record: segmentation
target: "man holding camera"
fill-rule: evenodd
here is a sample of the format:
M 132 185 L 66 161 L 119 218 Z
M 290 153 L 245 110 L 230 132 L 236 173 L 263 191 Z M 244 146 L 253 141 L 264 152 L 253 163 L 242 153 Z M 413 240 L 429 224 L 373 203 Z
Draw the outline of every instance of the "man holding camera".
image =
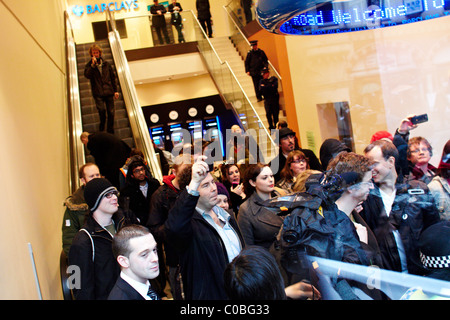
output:
M 187 188 L 180 193 L 165 222 L 166 238 L 168 243 L 175 248 L 179 254 L 183 286 L 186 300 L 222 300 L 227 298 L 224 288 L 223 274 L 226 267 L 240 251 L 244 246 L 244 242 L 238 226 L 235 217 L 216 205 L 218 201 L 217 187 L 209 169 L 205 156 L 199 156 L 192 167 L 192 178 Z
M 98 45 L 94 44 L 89 48 L 89 55 L 91 56 L 91 60 L 85 65 L 84 76 L 90 80 L 92 93 L 100 119 L 99 131 L 104 131 L 105 127 L 106 117 L 108 118 L 107 123 L 107 132 L 114 134 L 114 100 L 119 98 L 119 94 L 116 83 L 115 74 L 111 65 L 102 58 L 102 50 Z

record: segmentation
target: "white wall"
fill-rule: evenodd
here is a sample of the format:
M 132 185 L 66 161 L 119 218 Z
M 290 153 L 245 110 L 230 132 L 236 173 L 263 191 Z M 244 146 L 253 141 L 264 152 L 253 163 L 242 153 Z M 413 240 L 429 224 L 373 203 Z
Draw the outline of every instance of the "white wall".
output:
M 448 124 L 450 117 L 450 16 L 401 26 L 340 34 L 313 36 L 286 36 L 286 43 L 298 122 L 303 148 L 308 146 L 308 136 L 314 138 L 315 151 L 317 155 L 323 139 L 320 133 L 320 125 L 326 125 L 318 117 L 316 104 L 345 101 L 349 102 L 356 152 L 362 152 L 369 142 L 372 134 L 379 130 L 387 130 L 393 134 L 403 118 L 410 114 L 428 113 L 430 120 L 411 132 L 411 136 L 423 136 L 429 140 L 434 149 L 434 155 L 430 163 L 435 165 L 439 163 L 443 147 L 450 137 L 450 128 Z
M 62 297 L 59 276 L 59 255 L 61 251 L 61 224 L 63 212 L 62 204 L 69 191 L 68 179 L 67 130 L 67 115 L 65 79 L 64 48 L 63 43 L 64 35 L 63 12 L 61 1 L 55 0 L 38 1 L 28 0 L 5 0 L 0 3 L 0 38 L 2 42 L 0 53 L 1 68 L 0 77 L 0 135 L 2 139 L 2 153 L 0 157 L 0 202 L 2 206 L 0 213 L 0 251 L 2 255 L 2 262 L 0 266 L 0 299 L 38 299 L 27 243 L 32 243 L 43 299 L 58 299 Z

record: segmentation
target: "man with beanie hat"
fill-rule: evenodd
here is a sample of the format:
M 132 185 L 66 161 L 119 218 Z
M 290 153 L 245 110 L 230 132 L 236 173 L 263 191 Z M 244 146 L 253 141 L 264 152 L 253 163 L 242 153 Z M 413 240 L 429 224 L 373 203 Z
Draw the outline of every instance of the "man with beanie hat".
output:
M 102 178 L 95 178 L 86 184 L 84 192 L 84 198 L 90 210 L 89 214 L 82 229 L 80 229 L 74 238 L 69 253 L 69 265 L 79 267 L 79 283 L 74 285 L 73 292 L 75 299 L 80 300 L 88 300 L 107 299 L 110 291 L 114 285 L 120 272 L 120 269 L 115 260 L 112 250 L 112 241 L 115 234 L 118 231 L 125 225 L 126 220 L 121 210 L 119 210 L 117 189 L 106 179 Z
M 147 223 L 150 207 L 150 202 L 152 195 L 159 187 L 161 185 L 159 181 L 151 175 L 147 165 L 142 157 L 136 155 L 132 157 L 128 163 L 128 168 L 125 186 L 120 191 L 119 203 L 121 208 L 125 209 L 129 208 L 139 220 L 139 224 L 144 225 Z

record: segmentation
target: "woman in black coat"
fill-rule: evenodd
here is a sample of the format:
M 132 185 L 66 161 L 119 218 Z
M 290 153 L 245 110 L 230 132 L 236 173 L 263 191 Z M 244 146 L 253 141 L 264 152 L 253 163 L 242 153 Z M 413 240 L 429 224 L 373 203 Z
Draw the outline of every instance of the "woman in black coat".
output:
M 274 183 L 275 183 L 272 171 L 268 165 L 257 163 L 249 166 L 245 174 L 244 183 L 244 189 L 246 194 L 251 195 L 240 207 L 238 217 L 238 223 L 245 241 L 246 246 L 251 245 L 258 245 L 269 249 L 277 235 L 283 222 L 282 218 L 264 207 L 263 202 L 271 198 L 278 195 L 275 191 Z

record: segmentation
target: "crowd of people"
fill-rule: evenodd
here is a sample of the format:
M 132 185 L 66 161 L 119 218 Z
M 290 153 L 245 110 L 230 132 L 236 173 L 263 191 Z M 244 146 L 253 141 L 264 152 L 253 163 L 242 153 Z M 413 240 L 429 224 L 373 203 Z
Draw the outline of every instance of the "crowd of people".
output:
M 173 299 L 177 300 L 270 299 L 320 299 L 328 296 L 307 264 L 298 264 L 304 254 L 362 266 L 376 266 L 381 269 L 450 281 L 450 199 L 449 192 L 450 140 L 445 144 L 438 167 L 431 166 L 432 147 L 424 137 L 408 137 L 414 127 L 407 116 L 393 135 L 384 131 L 376 132 L 361 155 L 334 138 L 323 141 L 318 159 L 312 150 L 299 148 L 296 134 L 284 123 L 278 123 L 279 153 L 270 163 L 256 162 L 243 161 L 227 159 L 212 171 L 205 153 L 194 154 L 188 146 L 174 158 L 170 170 L 165 170 L 163 181 L 154 179 L 141 153 L 135 150 L 131 152 L 107 133 L 83 134 L 82 138 L 97 163 L 84 164 L 79 173 L 82 185 L 67 201 L 63 221 L 63 248 L 67 255 L 69 264 L 79 266 L 81 274 L 81 285 L 72 290 L 75 299 Z M 391 299 L 387 293 L 375 288 L 338 277 L 332 280 L 330 286 L 343 299 Z M 112 168 L 106 164 L 117 157 Z M 433 227 L 433 234 L 425 232 Z

